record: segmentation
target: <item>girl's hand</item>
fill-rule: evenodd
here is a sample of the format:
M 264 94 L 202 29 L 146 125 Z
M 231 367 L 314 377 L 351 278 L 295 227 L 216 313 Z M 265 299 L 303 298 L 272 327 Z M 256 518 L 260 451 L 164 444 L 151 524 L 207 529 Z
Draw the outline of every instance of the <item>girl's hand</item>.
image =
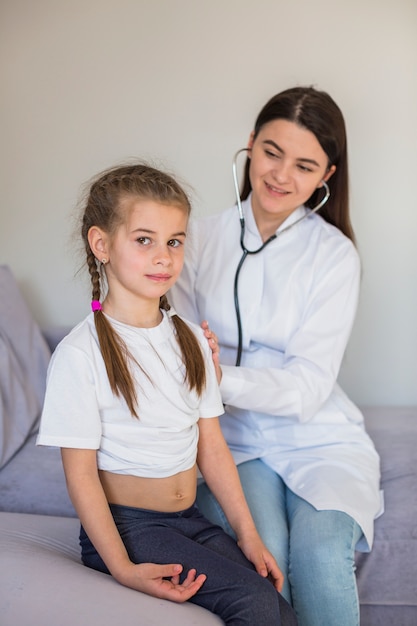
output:
M 247 537 L 238 540 L 238 545 L 247 558 L 253 563 L 258 573 L 265 578 L 269 577 L 275 588 L 281 593 L 284 581 L 284 576 L 271 553 L 267 549 L 256 531 L 254 533 Z
M 219 359 L 220 355 L 220 349 L 218 343 L 218 339 L 215 333 L 210 330 L 208 322 L 205 320 L 200 324 L 208 341 L 210 348 L 212 352 L 212 357 L 215 368 L 218 384 L 220 384 L 222 376 L 222 371 L 220 365 Z
M 180 583 L 180 574 L 183 568 L 178 564 L 170 564 L 164 565 L 148 563 L 135 564 L 131 563 L 121 576 L 117 576 L 117 581 L 128 587 L 155 597 L 181 603 L 186 601 L 197 593 L 207 579 L 203 573 L 196 577 L 196 569 L 191 569 L 182 583 Z

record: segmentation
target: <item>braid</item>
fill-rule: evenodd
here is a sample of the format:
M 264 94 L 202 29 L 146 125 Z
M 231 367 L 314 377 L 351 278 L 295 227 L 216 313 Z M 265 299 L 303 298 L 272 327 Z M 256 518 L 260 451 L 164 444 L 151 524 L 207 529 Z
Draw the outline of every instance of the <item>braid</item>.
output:
M 120 336 L 114 330 L 110 323 L 105 316 L 102 310 L 99 310 L 94 313 L 95 319 L 95 324 L 102 354 L 111 388 L 115 395 L 124 397 L 131 413 L 134 417 L 138 417 L 137 410 L 137 397 L 136 388 L 129 365 L 129 360 L 134 360 Z
M 97 268 L 97 262 L 95 257 L 90 248 L 88 246 L 87 253 L 87 264 L 91 279 L 92 287 L 92 300 L 100 300 L 101 293 L 100 282 L 100 273 Z
M 168 312 L 171 308 L 166 295 L 165 294 L 160 297 L 160 308 Z
M 180 347 L 186 371 L 185 375 L 185 379 L 190 390 L 195 389 L 198 395 L 201 395 L 206 383 L 206 371 L 203 353 L 199 343 L 195 335 L 188 325 L 176 314 L 172 316 L 177 340 Z
M 175 313 L 172 318 L 175 329 L 176 338 L 180 347 L 186 371 L 185 378 L 190 390 L 195 389 L 200 396 L 206 384 L 206 373 L 203 353 L 199 344 L 194 334 L 186 323 Z M 160 299 L 160 308 L 166 311 L 170 311 L 171 307 L 165 294 Z

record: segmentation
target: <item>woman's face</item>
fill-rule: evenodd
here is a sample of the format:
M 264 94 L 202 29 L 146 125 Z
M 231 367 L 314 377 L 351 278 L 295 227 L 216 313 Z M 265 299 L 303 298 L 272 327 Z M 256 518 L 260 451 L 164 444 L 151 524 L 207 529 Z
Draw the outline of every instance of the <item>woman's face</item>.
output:
M 253 132 L 248 143 L 250 163 L 249 175 L 252 188 L 252 207 L 257 225 L 263 239 L 269 237 L 294 210 L 308 200 L 317 187 L 321 187 L 323 180 L 327 181 L 337 168 L 333 164 L 329 169 L 327 156 L 313 133 L 293 122 L 281 119 L 277 119 L 264 125 L 255 138 Z

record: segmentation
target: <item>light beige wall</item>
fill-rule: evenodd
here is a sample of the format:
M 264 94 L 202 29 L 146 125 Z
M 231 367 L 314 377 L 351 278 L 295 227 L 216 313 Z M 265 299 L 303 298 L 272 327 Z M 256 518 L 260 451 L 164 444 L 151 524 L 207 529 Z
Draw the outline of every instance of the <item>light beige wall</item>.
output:
M 417 404 L 417 211 L 414 187 L 416 175 L 417 47 L 417 3 L 413 0 L 302 0 L 295 3 L 277 0 L 2 0 L 0 7 L 1 118 L 0 161 L 1 199 L 0 262 L 10 264 L 40 324 L 74 324 L 88 312 L 90 296 L 86 280 L 75 276 L 81 261 L 70 242 L 71 218 L 81 184 L 101 169 L 132 156 L 143 156 L 175 171 L 194 187 L 196 212 L 218 211 L 232 202 L 231 158 L 236 149 L 244 145 L 260 106 L 276 91 L 298 84 L 312 84 L 331 93 L 344 111 L 348 127 L 351 164 L 352 215 L 363 263 L 363 287 L 359 313 L 340 378 L 345 388 L 357 403 Z

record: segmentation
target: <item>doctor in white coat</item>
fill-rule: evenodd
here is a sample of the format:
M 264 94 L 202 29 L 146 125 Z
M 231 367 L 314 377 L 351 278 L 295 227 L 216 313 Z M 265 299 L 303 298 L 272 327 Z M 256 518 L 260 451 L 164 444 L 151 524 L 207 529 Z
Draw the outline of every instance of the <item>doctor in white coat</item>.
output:
M 354 550 L 370 551 L 373 539 L 373 521 L 381 509 L 379 457 L 365 429 L 362 414 L 339 387 L 337 377 L 356 312 L 360 280 L 360 263 L 349 218 L 347 146 L 344 119 L 339 108 L 328 94 L 309 87 L 297 87 L 273 96 L 261 110 L 249 139 L 243 183 L 237 207 L 198 220 L 190 226 L 184 271 L 169 297 L 178 313 L 205 326 L 212 350 L 226 412 L 221 419 L 223 431 L 236 461 L 245 494 L 261 536 L 287 577 L 283 594 L 293 604 L 301 626 L 358 626 L 359 609 L 354 562 Z M 199 487 L 198 504 L 203 513 L 232 533 L 219 506 L 205 484 Z

